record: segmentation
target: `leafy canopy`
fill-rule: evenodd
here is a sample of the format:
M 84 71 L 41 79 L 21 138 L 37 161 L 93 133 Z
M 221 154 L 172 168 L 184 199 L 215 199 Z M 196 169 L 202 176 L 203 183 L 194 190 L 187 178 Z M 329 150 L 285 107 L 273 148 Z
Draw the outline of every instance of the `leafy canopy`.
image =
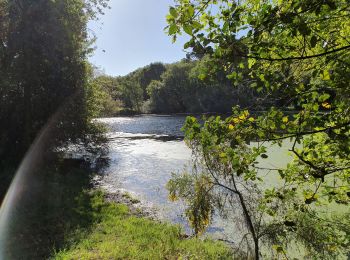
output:
M 262 237 L 259 222 L 254 216 L 256 212 L 263 212 L 266 225 L 272 227 L 273 222 L 277 223 L 299 225 L 298 232 L 290 231 L 315 254 L 336 254 L 343 251 L 349 240 L 338 234 L 341 239 L 336 242 L 326 235 L 323 246 L 303 239 L 303 231 L 307 230 L 299 217 L 306 212 L 311 213 L 316 209 L 316 217 L 320 219 L 319 210 L 330 205 L 347 205 L 350 201 L 350 118 L 349 103 L 350 89 L 348 84 L 350 79 L 350 5 L 348 1 L 340 0 L 329 0 L 325 1 L 311 0 L 275 1 L 177 0 L 175 6 L 170 8 L 167 18 L 168 23 L 167 32 L 175 40 L 180 33 L 187 33 L 190 37 L 184 48 L 199 55 L 210 55 L 211 59 L 202 77 L 210 77 L 213 71 L 223 70 L 233 86 L 244 86 L 265 94 L 266 99 L 274 96 L 280 107 L 271 106 L 267 111 L 256 113 L 249 107 L 235 108 L 232 115 L 224 119 L 219 117 L 206 119 L 203 125 L 194 118 L 188 118 L 184 128 L 188 143 L 207 168 L 205 176 L 209 178 L 211 184 L 205 194 L 216 197 L 220 190 L 243 196 L 241 203 L 242 209 L 249 199 L 242 186 L 236 185 L 238 180 L 252 187 L 258 187 L 257 202 L 248 208 L 248 214 L 244 214 L 249 231 L 253 238 L 255 246 Z M 267 147 L 281 146 L 288 147 L 292 157 L 288 164 L 281 168 L 261 169 L 258 162 L 267 158 Z M 189 198 L 186 192 L 180 192 L 179 178 L 170 183 L 170 191 L 173 196 L 178 195 L 183 198 Z M 275 243 L 282 243 L 286 235 L 275 231 Z M 282 184 L 274 187 L 268 185 L 273 178 L 279 178 Z M 267 170 L 273 173 L 264 178 L 261 173 Z M 199 184 L 199 177 L 203 175 L 197 175 L 194 182 Z M 283 248 L 277 247 L 279 253 L 284 252 Z M 325 222 L 319 221 L 320 227 L 324 226 Z M 323 230 L 315 228 L 314 232 Z M 259 255 L 256 249 L 255 258 Z

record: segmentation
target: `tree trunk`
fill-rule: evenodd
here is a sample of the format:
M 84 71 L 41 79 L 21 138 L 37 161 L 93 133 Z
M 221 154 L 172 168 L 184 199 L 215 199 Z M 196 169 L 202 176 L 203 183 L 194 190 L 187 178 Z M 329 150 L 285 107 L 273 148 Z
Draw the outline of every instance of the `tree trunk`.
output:
M 254 243 L 254 249 L 255 259 L 258 260 L 259 260 L 259 240 L 256 233 L 251 217 L 247 208 L 242 194 L 238 190 L 234 178 L 233 180 L 233 184 L 240 201 L 242 207 L 246 222 L 247 222 L 248 228 L 252 236 Z

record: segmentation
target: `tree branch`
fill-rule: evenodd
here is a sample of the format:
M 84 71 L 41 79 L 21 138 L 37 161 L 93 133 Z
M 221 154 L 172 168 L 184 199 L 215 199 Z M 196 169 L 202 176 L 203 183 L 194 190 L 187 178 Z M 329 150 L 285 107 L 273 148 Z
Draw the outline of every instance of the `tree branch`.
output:
M 312 55 L 300 56 L 293 57 L 277 58 L 270 58 L 268 57 L 266 58 L 258 56 L 250 55 L 246 55 L 242 53 L 241 53 L 238 55 L 239 57 L 248 58 L 259 60 L 272 61 L 279 61 L 298 60 L 303 60 L 315 58 L 325 56 L 334 53 L 349 49 L 350 49 L 350 45 L 346 45 L 348 46 L 345 46 L 328 51 L 321 53 Z

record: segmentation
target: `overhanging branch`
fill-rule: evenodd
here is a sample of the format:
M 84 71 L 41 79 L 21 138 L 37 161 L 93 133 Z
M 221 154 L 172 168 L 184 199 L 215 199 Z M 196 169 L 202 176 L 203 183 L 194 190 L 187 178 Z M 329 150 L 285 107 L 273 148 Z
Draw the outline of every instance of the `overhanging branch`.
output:
M 350 45 L 346 45 L 348 46 L 345 46 L 328 51 L 325 52 L 312 55 L 301 56 L 280 58 L 263 57 L 252 55 L 246 55 L 242 53 L 241 53 L 237 56 L 241 57 L 254 59 L 258 60 L 273 61 L 279 61 L 298 60 L 303 60 L 315 58 L 324 56 L 338 52 L 345 50 L 350 49 Z

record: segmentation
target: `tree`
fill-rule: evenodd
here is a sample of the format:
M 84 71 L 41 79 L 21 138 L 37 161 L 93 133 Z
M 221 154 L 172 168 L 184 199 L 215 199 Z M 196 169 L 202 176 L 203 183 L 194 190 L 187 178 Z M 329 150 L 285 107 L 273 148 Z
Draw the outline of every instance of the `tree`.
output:
M 121 93 L 122 100 L 126 108 L 139 112 L 141 111 L 141 106 L 143 99 L 143 91 L 141 87 L 137 81 L 135 81 L 131 78 L 126 78 L 122 79 L 118 88 L 120 88 L 122 95 Z
M 0 126 L 1 158 L 16 161 L 21 159 L 41 129 L 59 109 L 65 110 L 65 117 L 57 120 L 55 127 L 55 134 L 51 141 L 51 149 L 70 143 L 90 142 L 94 127 L 91 123 L 91 108 L 88 101 L 90 90 L 86 57 L 89 51 L 89 40 L 87 34 L 87 21 L 95 16 L 98 8 L 105 5 L 105 1 L 84 1 L 80 0 L 68 1 L 64 0 L 56 1 L 2 1 L 0 10 L 6 12 L 5 21 L 1 21 L 1 64 L 0 68 L 1 82 Z
M 212 77 L 200 78 L 203 74 L 201 70 L 205 67 L 210 58 L 204 57 L 200 60 L 193 61 L 189 60 L 183 60 L 179 62 L 167 65 L 167 70 L 162 74 L 160 79 L 152 82 L 148 85 L 147 89 L 150 100 L 151 108 L 153 112 L 163 113 L 188 112 L 194 113 L 207 112 L 213 112 L 226 113 L 230 111 L 233 104 L 241 105 L 248 104 L 252 106 L 257 99 L 256 91 L 251 91 L 240 87 L 233 89 L 229 80 L 220 76 L 221 72 L 215 73 Z
M 160 63 L 152 63 L 138 71 L 139 72 L 136 76 L 143 91 L 143 99 L 145 100 L 149 99 L 149 97 L 147 91 L 147 87 L 151 82 L 153 80 L 160 80 L 161 76 L 166 70 L 166 68 L 164 64 L 159 62 Z
M 350 198 L 350 168 L 349 149 L 350 145 L 349 76 L 350 4 L 346 1 L 339 0 L 333 1 L 247 1 L 237 2 L 221 0 L 217 1 L 197 1 L 179 0 L 175 7 L 171 7 L 167 19 L 169 24 L 168 31 L 175 41 L 179 33 L 184 32 L 191 37 L 184 47 L 200 55 L 209 54 L 213 60 L 211 67 L 214 71 L 223 70 L 235 86 L 243 85 L 265 93 L 266 98 L 278 97 L 277 103 L 281 108 L 273 107 L 260 114 L 251 114 L 248 107 L 234 109 L 233 114 L 226 119 L 216 118 L 207 119 L 204 125 L 200 125 L 196 120 L 189 118 L 185 127 L 186 139 L 206 166 L 205 182 L 196 182 L 203 189 L 207 184 L 218 186 L 239 198 L 242 211 L 255 246 L 255 259 L 259 258 L 259 238 L 257 220 L 253 218 L 257 211 L 262 214 L 262 218 L 275 236 L 274 241 L 278 252 L 285 253 L 284 249 L 292 237 L 300 242 L 313 254 L 320 254 L 324 257 L 346 253 L 345 249 L 348 244 L 348 234 L 344 233 L 341 228 L 333 227 L 338 232 L 330 234 L 326 228 L 334 222 L 328 220 L 320 221 L 318 228 L 313 229 L 302 221 L 306 216 L 316 216 L 312 219 L 324 219 L 318 210 L 320 204 L 329 205 L 333 203 L 340 205 L 348 205 Z M 289 149 L 294 156 L 285 168 L 268 169 L 279 177 L 283 184 L 277 187 L 262 188 L 264 183 L 269 183 L 269 178 L 262 178 L 257 161 L 267 157 L 266 153 L 267 145 L 280 146 L 287 143 L 283 140 L 291 140 Z M 259 187 L 257 204 L 246 211 L 244 207 L 246 193 L 240 193 L 246 184 L 250 187 Z M 317 240 L 311 241 L 305 239 L 305 233 L 313 231 L 323 236 L 324 251 L 319 250 L 321 241 Z M 171 189 L 171 194 L 185 197 L 179 186 L 174 184 Z M 216 189 L 207 189 L 206 195 L 216 197 Z M 293 107 L 294 113 L 285 112 L 285 107 Z M 236 180 L 243 181 L 243 186 L 238 189 Z M 331 236 L 340 237 L 332 242 Z M 257 148 L 249 144 L 255 143 Z M 175 183 L 181 182 L 175 178 Z
M 232 88 L 230 80 L 226 78 L 224 70 L 212 72 L 210 76 L 203 73 L 203 69 L 210 71 L 210 66 L 213 61 L 211 57 L 204 56 L 199 59 L 193 60 L 189 58 L 175 63 L 165 65 L 161 63 L 154 63 L 138 69 L 125 76 L 118 77 L 114 77 L 103 75 L 97 76 L 94 80 L 95 87 L 101 90 L 104 97 L 100 99 L 103 110 L 102 116 L 112 116 L 119 113 L 146 113 L 150 112 L 157 113 L 180 113 L 189 112 L 193 113 L 210 112 L 226 113 L 230 112 L 233 105 L 249 106 L 254 109 L 263 109 L 267 104 L 274 103 L 279 103 L 274 101 L 273 97 L 266 98 L 264 93 L 259 93 L 255 90 L 242 85 Z M 248 74 L 247 68 L 244 73 Z

